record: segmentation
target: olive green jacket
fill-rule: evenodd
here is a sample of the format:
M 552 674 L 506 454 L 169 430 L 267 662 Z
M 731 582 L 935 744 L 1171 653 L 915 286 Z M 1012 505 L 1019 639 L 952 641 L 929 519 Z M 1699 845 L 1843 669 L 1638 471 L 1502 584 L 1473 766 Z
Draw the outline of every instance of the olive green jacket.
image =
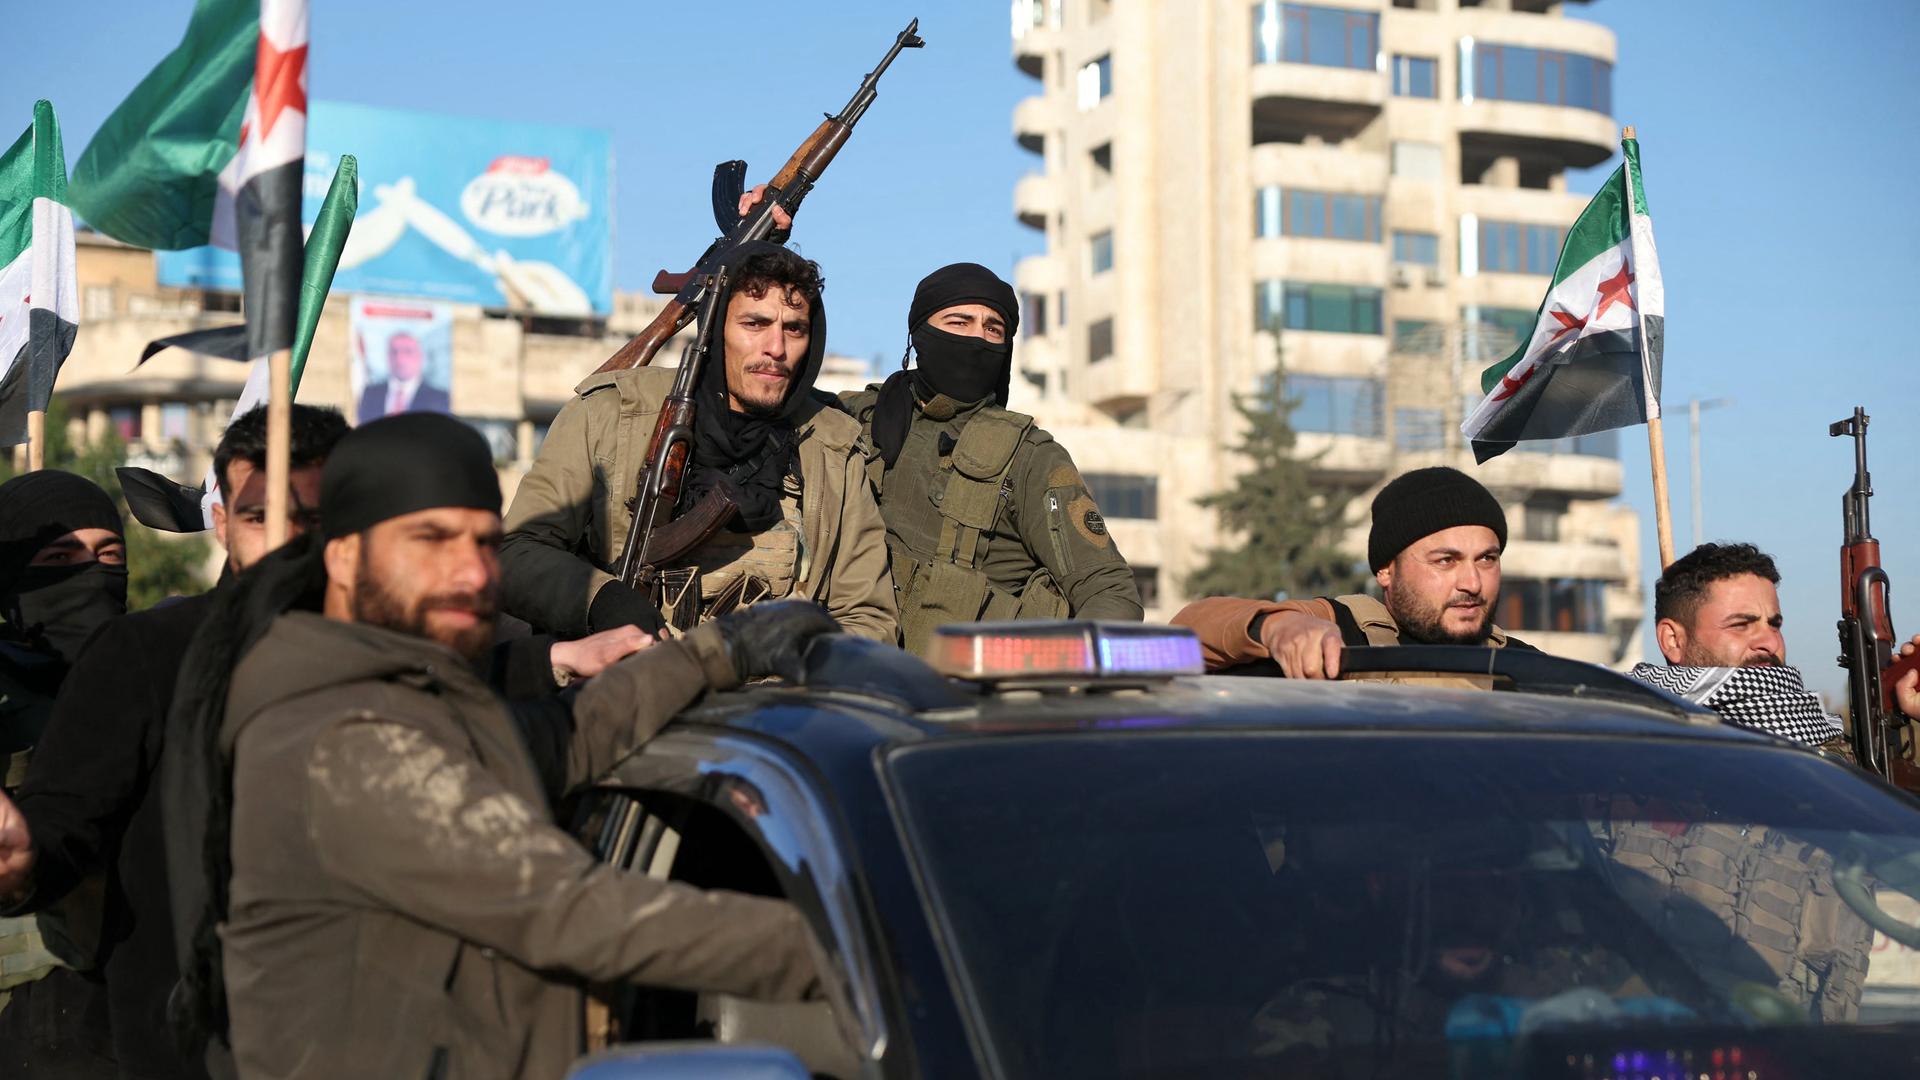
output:
M 629 507 L 662 403 L 670 391 L 675 371 L 650 367 L 591 376 L 576 387 L 577 396 L 558 414 L 532 467 L 519 486 L 507 514 L 501 554 L 503 607 L 506 611 L 565 638 L 589 633 L 587 614 L 594 596 L 611 580 L 632 520 Z M 883 523 L 866 476 L 857 421 L 829 405 L 810 399 L 795 415 L 803 520 L 801 574 L 792 596 L 818 601 L 850 633 L 888 643 L 896 638 L 897 618 Z
M 235 670 L 220 740 L 232 763 L 231 877 L 229 914 L 221 932 L 234 1061 L 241 1077 L 558 1078 L 580 1052 L 584 982 L 626 982 L 781 999 L 818 993 L 811 937 L 800 914 L 784 901 L 696 889 L 617 870 L 596 860 L 553 821 L 554 795 L 604 772 L 709 688 L 737 683 L 715 627 L 645 649 L 588 681 L 565 708 L 523 724 L 457 654 L 425 639 L 304 612 L 279 617 Z
M 1144 613 L 1130 567 L 1121 555 L 1092 496 L 1068 451 L 1037 426 L 1028 426 L 1007 472 L 996 526 L 985 534 L 986 546 L 978 565 L 996 589 L 1017 593 L 1036 569 L 1046 568 L 1074 618 L 1139 621 Z M 977 410 L 967 410 L 942 420 L 917 410 L 900 455 L 881 479 L 880 499 L 888 546 L 918 562 L 933 558 L 943 523 L 939 503 L 948 467 L 941 451 L 950 450 Z M 861 421 L 864 440 L 871 444 L 871 418 L 878 386 L 842 395 L 842 400 Z

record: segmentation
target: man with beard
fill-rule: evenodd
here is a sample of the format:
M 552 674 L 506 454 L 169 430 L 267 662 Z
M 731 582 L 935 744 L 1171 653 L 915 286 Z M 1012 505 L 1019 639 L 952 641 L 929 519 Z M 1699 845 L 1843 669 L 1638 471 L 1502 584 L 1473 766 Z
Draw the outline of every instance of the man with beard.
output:
M 1011 342 L 1018 328 L 1018 305 L 1013 289 L 982 265 L 959 262 L 939 269 L 919 282 L 909 312 L 910 349 L 918 363 L 863 391 L 844 396 L 847 407 L 860 419 L 871 449 L 868 467 L 885 518 L 904 647 L 923 652 L 938 625 L 979 620 L 1077 618 L 1139 621 L 1144 614 L 1132 576 L 1071 456 L 1028 416 L 1005 409 L 1011 375 Z
M 54 711 L 53 703 L 83 645 L 103 623 L 125 611 L 127 591 L 126 551 L 120 512 L 108 494 L 84 477 L 58 470 L 40 470 L 0 483 L 0 666 L 0 757 L 6 790 L 19 785 Z M 94 964 L 100 919 L 98 896 L 76 897 L 56 913 L 0 918 L 0 1073 L 10 1076 L 112 1077 L 115 1073 L 106 1026 L 106 996 L 96 975 L 82 972 Z M 0 793 L 0 828 L 7 817 L 6 796 Z M 0 874 L 8 860 L 0 842 Z
M 178 1005 L 205 1032 L 229 1032 L 234 1066 L 242 1077 L 559 1076 L 580 1049 L 583 982 L 627 981 L 786 1000 L 818 993 L 810 936 L 801 915 L 785 902 L 665 883 L 600 865 L 553 821 L 552 802 L 629 753 L 704 691 L 767 675 L 797 677 L 806 644 L 835 625 L 815 604 L 773 604 L 734 614 L 611 666 L 568 699 L 509 704 L 469 668 L 493 641 L 501 532 L 499 490 L 486 440 L 452 417 L 418 412 L 371 422 L 344 437 L 322 471 L 320 528 L 271 553 L 224 592 L 190 648 L 163 749 L 162 784 L 169 811 L 168 853 L 184 979 Z
M 1384 602 L 1363 594 L 1281 602 L 1219 597 L 1194 601 L 1174 616 L 1172 623 L 1192 627 L 1200 637 L 1208 670 L 1220 670 L 1271 659 L 1290 678 L 1337 678 L 1342 647 L 1371 645 L 1446 644 L 1532 649 L 1492 623 L 1492 613 L 1498 598 L 1507 527 L 1503 508 L 1485 487 L 1455 468 L 1433 467 L 1407 472 L 1385 485 L 1373 500 L 1367 560 L 1384 595 Z
M 1772 559 L 1751 544 L 1707 544 L 1670 563 L 1655 586 L 1656 640 L 1667 665 L 1640 663 L 1631 672 L 1632 677 L 1713 708 L 1727 722 L 1762 730 L 1807 745 L 1824 746 L 1848 757 L 1841 721 L 1825 711 L 1817 695 L 1806 690 L 1800 672 L 1785 665 L 1783 618 L 1776 588 L 1780 577 Z
M 730 270 L 729 292 L 716 298 L 715 350 L 696 387 L 695 435 L 680 504 L 685 508 L 716 487 L 727 491 L 738 511 L 712 539 L 661 570 L 659 588 L 647 596 L 613 575 L 632 521 L 632 503 L 659 412 L 675 378 L 672 369 L 649 367 L 590 376 L 556 418 L 536 460 L 514 496 L 501 553 L 504 610 L 565 639 L 630 624 L 652 633 L 667 625 L 676 633 L 753 602 L 792 597 L 816 600 L 849 632 L 881 641 L 895 640 L 896 616 L 882 520 L 866 478 L 857 423 L 812 387 L 825 353 L 826 327 L 819 266 L 772 243 L 747 244 Z
M 166 998 L 180 975 L 174 953 L 164 857 L 164 815 L 154 778 L 165 722 L 187 646 L 214 603 L 211 591 L 108 621 L 82 652 L 58 699 L 17 796 L 16 839 L 9 844 L 9 806 L 0 795 L 0 850 L 12 850 L 13 860 L 0 859 L 0 913 L 15 915 L 39 911 L 89 889 L 103 890 L 104 913 L 98 963 L 104 983 L 115 1058 L 121 1075 L 141 1078 L 203 1076 L 204 1066 L 179 1054 L 165 1022 Z M 225 550 L 228 576 L 243 572 L 265 556 L 266 409 L 262 406 L 230 423 L 212 455 L 220 497 L 212 512 L 213 535 Z M 296 404 L 291 409 L 288 534 L 294 538 L 318 526 L 321 467 L 348 426 L 337 411 Z M 595 639 L 561 645 L 527 639 L 499 666 L 507 693 L 535 694 L 555 691 L 553 670 L 587 677 L 643 641 L 609 653 Z M 23 1064 L 0 1051 L 0 1074 Z

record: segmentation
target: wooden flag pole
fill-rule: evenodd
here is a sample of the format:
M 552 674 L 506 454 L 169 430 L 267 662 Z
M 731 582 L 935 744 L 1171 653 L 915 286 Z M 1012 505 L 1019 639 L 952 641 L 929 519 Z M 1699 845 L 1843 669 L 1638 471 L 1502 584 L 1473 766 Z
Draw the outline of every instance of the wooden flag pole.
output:
M 1657 412 L 1657 403 L 1647 411 L 1651 414 L 1647 421 L 1658 542 L 1662 572 L 1674 561 L 1670 502 L 1662 422 Z M 1621 133 L 1622 141 L 1636 139 L 1634 126 L 1624 126 Z M 1645 337 L 1643 332 L 1640 336 L 1643 349 Z
M 276 549 L 286 541 L 289 503 L 290 439 L 292 389 L 291 380 L 291 350 L 281 349 L 271 354 L 269 361 L 269 384 L 267 426 L 265 542 L 268 550 Z
M 27 413 L 28 459 L 27 467 L 29 471 L 39 471 L 45 467 L 45 447 L 46 413 L 41 410 L 32 410 Z

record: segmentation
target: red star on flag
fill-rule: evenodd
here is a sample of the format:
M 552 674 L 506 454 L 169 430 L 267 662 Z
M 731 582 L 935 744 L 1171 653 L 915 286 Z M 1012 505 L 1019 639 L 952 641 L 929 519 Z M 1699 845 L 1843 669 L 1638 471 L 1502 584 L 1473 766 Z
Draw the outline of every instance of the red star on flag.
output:
M 1551 316 L 1562 324 L 1560 329 L 1554 332 L 1550 345 L 1557 345 L 1569 335 L 1577 336 L 1587 323 L 1587 319 L 1574 316 L 1571 312 L 1560 309 L 1555 309 L 1548 312 Z
M 1590 318 L 1594 320 L 1601 318 L 1612 304 L 1619 302 L 1631 308 L 1635 307 L 1628 288 L 1635 279 L 1627 262 L 1623 259 L 1619 272 L 1614 277 L 1599 282 L 1597 307 Z
M 254 91 L 257 101 L 263 139 L 267 137 L 282 112 L 289 107 L 305 114 L 307 104 L 304 76 L 308 47 L 305 43 L 290 49 L 279 50 L 263 33 L 259 38 Z
M 1517 380 L 1509 374 L 1502 376 L 1500 387 L 1492 396 L 1491 401 L 1504 401 L 1510 398 L 1529 381 L 1540 365 L 1536 364 L 1524 371 Z

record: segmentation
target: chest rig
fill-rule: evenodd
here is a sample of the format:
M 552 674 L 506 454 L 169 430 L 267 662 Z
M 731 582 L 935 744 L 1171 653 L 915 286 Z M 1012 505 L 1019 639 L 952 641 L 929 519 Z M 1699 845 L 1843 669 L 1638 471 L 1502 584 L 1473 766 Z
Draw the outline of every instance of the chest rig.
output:
M 705 621 L 759 601 L 790 597 L 808 574 L 808 553 L 804 538 L 802 494 L 797 478 L 790 473 L 784 482 L 780 507 L 783 519 L 758 533 L 743 534 L 724 528 L 680 562 L 659 572 L 656 601 L 670 627 L 681 634 Z
M 927 497 L 938 509 L 939 531 L 932 552 L 911 549 L 889 530 L 891 567 L 897 592 L 903 645 L 910 652 L 924 654 L 936 627 L 952 623 L 1065 617 L 1069 607 L 1046 567 L 1037 566 L 1015 592 L 993 584 L 983 566 L 991 538 L 1004 512 L 1014 464 L 1034 418 L 994 406 L 980 409 L 965 425 L 950 452 L 940 456 L 933 475 L 924 477 L 925 490 L 888 490 L 885 463 L 876 450 L 868 458 L 869 476 L 880 493 L 883 514 L 892 499 Z M 894 488 L 912 487 L 895 475 Z

